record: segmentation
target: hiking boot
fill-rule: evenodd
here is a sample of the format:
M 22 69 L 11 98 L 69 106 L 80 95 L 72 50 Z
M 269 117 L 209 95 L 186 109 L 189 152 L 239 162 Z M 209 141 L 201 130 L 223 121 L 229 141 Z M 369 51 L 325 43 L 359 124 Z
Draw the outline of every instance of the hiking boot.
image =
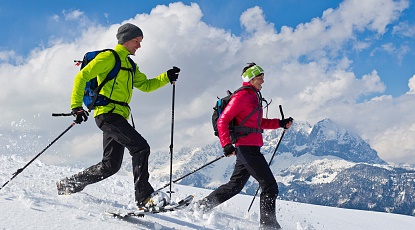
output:
M 143 201 L 137 204 L 139 210 L 140 209 L 147 209 L 147 210 L 160 208 L 163 207 L 164 207 L 170 204 L 170 200 L 169 196 L 165 193 L 160 191 L 155 191 L 147 198 Z
M 213 208 L 212 205 L 210 205 L 206 199 L 202 199 L 202 200 L 197 201 L 193 203 L 193 211 L 199 213 L 204 214 L 210 212 L 212 209 Z
M 68 195 L 82 191 L 85 187 L 86 186 L 79 182 L 76 182 L 76 180 L 72 178 L 64 178 L 64 179 L 57 181 L 56 186 L 57 184 L 58 195 Z
M 147 209 L 146 204 L 150 201 L 150 197 L 147 198 L 143 200 L 145 201 L 140 202 L 136 202 L 137 208 L 139 210 L 148 210 L 148 207 Z
M 281 229 L 281 227 L 277 220 L 274 220 L 272 224 L 267 224 L 261 223 L 259 229 L 260 230 L 268 230 Z

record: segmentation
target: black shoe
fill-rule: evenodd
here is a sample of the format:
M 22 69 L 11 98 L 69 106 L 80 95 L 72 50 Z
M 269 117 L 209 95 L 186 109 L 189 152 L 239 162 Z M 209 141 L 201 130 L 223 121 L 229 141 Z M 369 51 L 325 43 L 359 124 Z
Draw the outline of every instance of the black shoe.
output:
M 68 195 L 82 191 L 85 187 L 86 186 L 79 182 L 76 182 L 76 180 L 72 178 L 64 178 L 64 179 L 57 181 L 56 186 L 57 184 L 58 195 Z
M 147 197 L 147 198 L 140 202 L 136 202 L 136 203 L 138 210 L 148 210 L 148 208 L 146 206 L 148 202 L 149 202 L 151 197 Z
M 275 224 L 270 225 L 264 224 L 260 224 L 259 230 L 272 230 L 281 229 L 281 227 L 278 222 L 273 223 Z

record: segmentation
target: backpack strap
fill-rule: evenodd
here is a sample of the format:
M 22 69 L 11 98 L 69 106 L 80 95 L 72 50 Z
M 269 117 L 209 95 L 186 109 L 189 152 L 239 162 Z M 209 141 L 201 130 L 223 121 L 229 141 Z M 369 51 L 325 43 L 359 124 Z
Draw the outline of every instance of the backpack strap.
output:
M 133 68 L 127 68 L 121 67 L 121 69 L 126 70 L 131 72 L 133 77 L 132 80 L 132 88 L 134 88 L 134 76 L 136 72 L 137 67 L 136 66 L 135 62 L 128 56 L 128 59 L 132 67 Z
M 262 95 L 259 91 L 255 89 L 251 86 L 242 86 L 234 92 L 234 94 L 239 91 L 248 88 L 254 91 L 256 94 L 258 98 L 258 105 L 248 116 L 243 119 L 241 123 L 237 126 L 234 126 L 234 130 L 235 140 L 236 142 L 236 139 L 247 135 L 250 133 L 263 133 L 263 129 L 259 128 L 254 128 L 243 126 L 244 123 L 257 111 L 261 109 L 262 105 L 262 99 L 263 101 Z M 257 121 L 258 123 L 258 127 L 260 127 L 261 121 L 261 115 L 259 112 Z
M 128 59 L 131 65 L 131 68 L 122 67 L 121 65 L 120 69 L 123 70 L 125 70 L 131 72 L 134 77 L 137 67 L 136 69 L 136 65 L 134 61 L 128 56 Z M 134 83 L 133 81 L 132 87 L 133 89 L 134 87 Z M 134 79 L 132 79 L 133 80 L 134 82 Z
M 134 88 L 134 76 L 136 72 L 137 67 L 136 66 L 135 62 L 128 56 L 127 58 L 131 65 L 131 68 L 129 68 L 121 67 L 122 70 L 126 70 L 132 73 L 133 76 L 132 81 L 132 88 Z M 117 104 L 128 107 L 130 110 L 131 112 L 131 109 L 128 103 L 116 101 L 109 98 L 108 97 L 109 102 Z M 133 115 L 134 114 L 130 113 L 132 125 L 132 126 L 135 130 L 134 118 L 133 120 Z
M 259 91 L 255 89 L 251 86 L 242 86 L 234 92 L 234 94 L 239 91 L 245 89 L 249 88 L 249 89 L 253 90 L 256 94 L 258 98 L 258 106 L 246 117 L 243 120 L 239 125 L 240 126 L 242 126 L 255 112 L 261 108 L 262 104 L 262 95 Z M 260 125 L 260 117 L 258 120 L 258 124 Z M 258 117 L 260 116 L 259 114 Z
M 134 76 L 136 69 L 136 67 L 134 62 L 129 56 L 128 59 L 132 67 L 133 68 L 120 67 L 120 69 L 125 70 L 131 72 Z
M 137 67 L 136 69 L 136 65 L 134 61 L 128 56 L 128 59 L 132 67 L 133 68 L 129 68 L 121 67 L 121 69 L 126 70 L 132 72 L 133 76 L 135 74 Z
M 113 68 L 108 74 L 102 83 L 98 85 L 94 91 L 94 96 L 91 103 L 89 108 L 87 108 L 91 111 L 92 110 L 97 99 L 99 93 L 105 84 L 109 81 L 115 78 L 119 72 L 121 68 L 121 61 L 119 56 L 116 51 L 115 51 L 112 49 L 105 49 L 100 51 L 101 52 L 110 51 L 112 52 L 115 59 L 115 64 Z

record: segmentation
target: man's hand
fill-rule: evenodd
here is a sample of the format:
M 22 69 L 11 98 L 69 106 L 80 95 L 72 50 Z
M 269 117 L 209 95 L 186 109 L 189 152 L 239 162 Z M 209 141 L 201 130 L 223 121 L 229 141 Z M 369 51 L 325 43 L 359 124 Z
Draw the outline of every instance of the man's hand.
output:
M 74 122 L 78 124 L 81 124 L 83 120 L 85 123 L 88 119 L 89 113 L 81 107 L 76 107 L 78 108 L 73 108 L 71 113 L 75 118 Z
M 173 68 L 168 70 L 167 73 L 167 75 L 169 79 L 171 84 L 173 84 L 173 82 L 177 81 L 179 75 L 180 69 L 178 67 L 174 66 Z

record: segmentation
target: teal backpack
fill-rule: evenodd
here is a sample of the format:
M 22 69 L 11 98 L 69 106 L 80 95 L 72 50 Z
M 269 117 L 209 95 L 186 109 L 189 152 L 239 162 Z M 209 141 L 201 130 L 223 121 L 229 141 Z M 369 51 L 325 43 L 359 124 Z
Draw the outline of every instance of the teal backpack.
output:
M 252 128 L 244 126 L 243 125 L 254 113 L 262 108 L 262 101 L 267 101 L 262 97 L 261 93 L 250 86 L 242 86 L 236 90 L 232 93 L 231 91 L 227 90 L 227 96 L 220 98 L 218 97 L 216 102 L 213 108 L 212 119 L 212 124 L 215 136 L 219 136 L 217 125 L 217 122 L 223 111 L 228 104 L 232 96 L 239 91 L 246 89 L 253 90 L 256 94 L 258 98 L 258 106 L 245 118 L 241 122 L 237 127 L 235 124 L 234 118 L 228 125 L 232 142 L 235 143 L 238 138 L 248 135 L 250 133 L 262 133 L 263 131 L 262 129 Z M 261 117 L 259 112 L 258 117 L 258 126 L 260 126 Z

